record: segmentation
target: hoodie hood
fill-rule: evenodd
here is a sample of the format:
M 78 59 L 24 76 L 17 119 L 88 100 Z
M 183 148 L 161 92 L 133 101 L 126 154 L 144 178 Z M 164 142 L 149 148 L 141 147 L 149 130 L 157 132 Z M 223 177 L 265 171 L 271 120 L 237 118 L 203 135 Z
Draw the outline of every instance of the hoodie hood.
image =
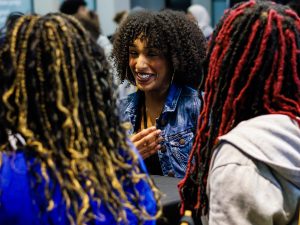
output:
M 286 115 L 272 114 L 257 117 L 240 123 L 240 124 L 227 134 L 219 138 L 220 141 L 226 141 L 239 148 L 244 153 L 255 159 L 264 163 L 270 167 L 282 176 L 300 188 L 300 129 L 298 123 Z

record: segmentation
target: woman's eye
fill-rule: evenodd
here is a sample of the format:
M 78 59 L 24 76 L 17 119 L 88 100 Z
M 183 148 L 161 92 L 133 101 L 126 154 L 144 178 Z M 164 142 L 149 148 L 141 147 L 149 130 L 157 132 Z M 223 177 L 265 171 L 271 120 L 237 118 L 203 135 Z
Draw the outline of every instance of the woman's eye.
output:
M 152 48 L 148 49 L 147 54 L 148 56 L 152 57 L 161 56 L 162 54 L 162 52 L 158 49 L 157 48 L 151 49 Z
M 135 51 L 129 51 L 129 54 L 132 56 L 137 56 L 139 54 Z
M 148 54 L 147 55 L 151 57 L 159 56 L 159 53 L 155 52 L 148 52 Z

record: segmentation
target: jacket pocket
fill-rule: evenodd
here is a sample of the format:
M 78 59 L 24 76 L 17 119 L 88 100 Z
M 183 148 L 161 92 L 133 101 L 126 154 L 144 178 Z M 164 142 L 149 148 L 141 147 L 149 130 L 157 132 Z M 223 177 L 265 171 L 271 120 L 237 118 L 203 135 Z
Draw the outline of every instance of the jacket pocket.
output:
M 181 169 L 185 171 L 186 169 L 189 156 L 193 143 L 194 139 L 194 134 L 191 129 L 190 129 L 183 131 L 169 137 L 169 141 L 171 153 L 174 158 L 174 160 L 179 164 L 178 166 L 182 168 Z

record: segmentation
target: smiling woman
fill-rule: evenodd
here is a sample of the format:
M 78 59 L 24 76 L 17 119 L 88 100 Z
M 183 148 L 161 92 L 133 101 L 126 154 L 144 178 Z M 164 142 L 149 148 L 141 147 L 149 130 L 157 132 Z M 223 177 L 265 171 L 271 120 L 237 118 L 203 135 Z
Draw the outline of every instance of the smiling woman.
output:
M 204 36 L 195 24 L 187 19 L 183 13 L 167 10 L 159 12 L 151 12 L 143 10 L 132 14 L 124 21 L 117 32 L 113 50 L 113 57 L 118 75 L 122 81 L 127 80 L 136 85 L 138 91 L 130 95 L 121 101 L 120 110 L 121 118 L 133 126 L 129 131 L 132 140 L 145 160 L 148 169 L 151 174 L 156 174 L 183 177 L 185 172 L 189 153 L 194 139 L 194 133 L 200 108 L 200 101 L 197 90 L 202 78 L 202 63 L 205 55 L 206 45 Z
M 169 66 L 166 58 L 158 48 L 147 47 L 147 38 L 146 40 L 142 33 L 133 43 L 133 45 L 129 47 L 129 66 L 134 77 L 138 89 L 148 93 L 154 92 L 163 94 L 167 93 L 170 83 L 171 79 L 171 75 L 169 70 Z

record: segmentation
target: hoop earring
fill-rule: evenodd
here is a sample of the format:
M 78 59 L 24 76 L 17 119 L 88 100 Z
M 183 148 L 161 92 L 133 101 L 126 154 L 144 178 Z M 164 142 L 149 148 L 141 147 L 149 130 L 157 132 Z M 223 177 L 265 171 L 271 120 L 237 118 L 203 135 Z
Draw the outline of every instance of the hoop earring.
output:
M 170 85 L 173 83 L 175 72 L 175 70 L 174 70 L 172 75 Z
M 125 76 L 126 80 L 128 80 L 130 84 L 131 84 L 135 86 L 136 86 L 136 85 L 135 81 L 132 81 L 128 76 L 128 66 L 126 67 Z

